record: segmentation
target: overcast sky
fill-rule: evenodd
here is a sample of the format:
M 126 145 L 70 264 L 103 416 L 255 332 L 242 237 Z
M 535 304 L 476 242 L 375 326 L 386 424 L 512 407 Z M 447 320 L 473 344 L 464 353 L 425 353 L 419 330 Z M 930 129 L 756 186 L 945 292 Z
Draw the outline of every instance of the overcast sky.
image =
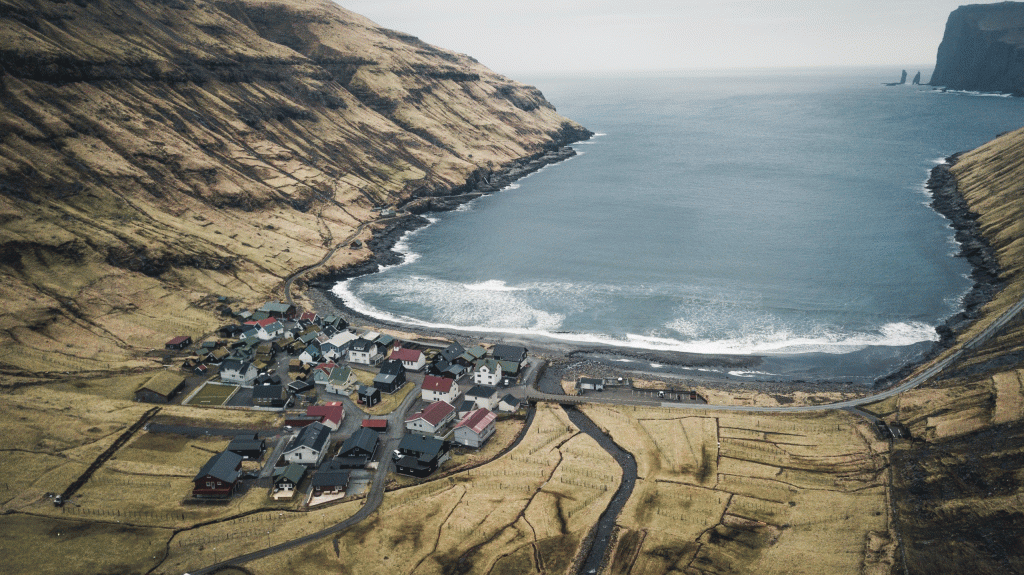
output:
M 932 67 L 949 13 L 965 2 L 957 0 L 598 0 L 341 0 L 339 4 L 386 27 L 411 34 L 429 43 L 472 56 L 491 69 L 507 75 L 559 72 L 642 71 L 829 66 Z

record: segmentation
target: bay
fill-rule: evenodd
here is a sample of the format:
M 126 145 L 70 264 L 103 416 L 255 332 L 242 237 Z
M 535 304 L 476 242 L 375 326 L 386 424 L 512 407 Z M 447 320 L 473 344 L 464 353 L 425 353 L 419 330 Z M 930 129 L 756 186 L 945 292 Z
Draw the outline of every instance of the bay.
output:
M 978 146 L 1002 132 L 1024 126 L 1024 103 L 1015 98 L 937 91 L 928 86 L 882 86 L 897 70 L 850 69 L 590 77 L 541 77 L 524 79 L 538 86 L 562 113 L 599 134 L 575 145 L 579 156 L 535 173 L 502 192 L 476 200 L 457 211 L 433 215 L 434 224 L 409 234 L 400 244 L 407 263 L 341 284 L 334 291 L 357 311 L 414 325 L 537 336 L 641 348 L 765 356 L 766 362 L 754 372 L 730 374 L 739 378 L 869 381 L 913 359 L 938 338 L 934 328 L 960 308 L 960 299 L 970 287 L 968 265 L 958 257 L 947 221 L 930 209 L 924 183 L 931 168 L 949 154 Z

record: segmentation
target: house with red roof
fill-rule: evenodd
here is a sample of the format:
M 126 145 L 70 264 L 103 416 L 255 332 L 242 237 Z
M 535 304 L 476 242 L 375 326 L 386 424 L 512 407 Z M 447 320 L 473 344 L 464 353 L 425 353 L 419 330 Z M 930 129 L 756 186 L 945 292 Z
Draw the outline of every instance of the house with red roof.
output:
M 345 414 L 343 404 L 337 401 L 333 401 L 320 405 L 314 405 L 307 407 L 306 415 L 312 417 L 322 417 L 321 422 L 335 431 L 339 428 L 344 419 Z
M 245 322 L 245 326 L 249 326 L 257 331 L 257 337 L 262 340 L 269 341 L 280 337 L 284 332 L 284 326 L 278 319 L 271 317 L 257 321 L 251 321 Z
M 165 343 L 165 349 L 170 350 L 178 350 L 186 348 L 192 344 L 192 337 L 185 335 L 177 336 Z
M 401 361 L 404 367 L 410 371 L 420 371 L 426 366 L 426 359 L 423 353 L 419 350 L 404 348 L 395 348 L 391 354 L 389 359 Z
M 496 414 L 486 409 L 481 408 L 471 412 L 464 417 L 456 426 L 454 432 L 454 441 L 465 446 L 477 448 L 483 445 L 487 440 L 495 431 Z
M 406 427 L 411 431 L 432 434 L 436 433 L 455 418 L 456 413 L 454 407 L 450 404 L 444 401 L 439 401 L 429 405 L 419 412 L 413 414 L 406 417 Z
M 444 401 L 450 404 L 454 405 L 459 394 L 459 388 L 451 378 L 432 375 L 425 375 L 421 390 L 421 396 L 423 400 L 429 402 Z

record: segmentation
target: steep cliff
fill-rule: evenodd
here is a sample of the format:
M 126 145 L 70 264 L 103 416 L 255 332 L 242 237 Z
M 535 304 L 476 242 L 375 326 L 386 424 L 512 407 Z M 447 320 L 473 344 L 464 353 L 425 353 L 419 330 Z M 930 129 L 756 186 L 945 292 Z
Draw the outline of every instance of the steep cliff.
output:
M 106 0 L 92 1 L 0 0 L 0 299 L 0 369 L 11 375 L 114 369 L 143 363 L 139 355 L 178 333 L 194 333 L 213 326 L 212 293 L 251 303 L 269 296 L 287 274 L 322 259 L 330 248 L 358 230 L 366 240 L 379 205 L 403 204 L 416 197 L 444 195 L 489 172 L 588 135 L 582 127 L 560 116 L 538 90 L 494 73 L 468 56 L 444 51 L 405 34 L 383 29 L 327 0 Z M 369 251 L 342 249 L 327 263 L 338 268 L 369 257 Z
M 1024 95 L 1024 2 L 1003 2 L 995 4 L 961 6 L 950 14 L 937 55 L 936 66 L 929 84 L 955 89 L 1004 92 Z

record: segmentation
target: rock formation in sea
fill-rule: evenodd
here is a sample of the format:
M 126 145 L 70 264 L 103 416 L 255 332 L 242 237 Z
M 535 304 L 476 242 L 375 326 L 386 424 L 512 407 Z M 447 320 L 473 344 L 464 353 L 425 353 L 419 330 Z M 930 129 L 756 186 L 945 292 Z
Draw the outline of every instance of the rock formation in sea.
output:
M 948 18 L 943 39 L 938 49 L 936 66 L 930 81 L 930 85 L 956 89 L 1024 94 L 1024 2 L 1003 2 L 991 4 L 962 6 L 952 12 Z
M 136 350 L 148 350 L 181 333 L 198 333 L 215 327 L 214 301 L 219 294 L 247 307 L 273 295 L 285 276 L 325 258 L 328 267 L 344 267 L 372 257 L 366 245 L 385 206 L 424 209 L 478 186 L 480 180 L 557 152 L 564 144 L 590 136 L 584 128 L 558 114 L 540 91 L 491 71 L 472 58 L 433 46 L 407 34 L 386 29 L 327 0 L 110 0 L 103 3 L 27 0 L 0 4 L 0 242 L 0 324 L 0 367 L 18 373 L 115 369 L 148 364 Z

